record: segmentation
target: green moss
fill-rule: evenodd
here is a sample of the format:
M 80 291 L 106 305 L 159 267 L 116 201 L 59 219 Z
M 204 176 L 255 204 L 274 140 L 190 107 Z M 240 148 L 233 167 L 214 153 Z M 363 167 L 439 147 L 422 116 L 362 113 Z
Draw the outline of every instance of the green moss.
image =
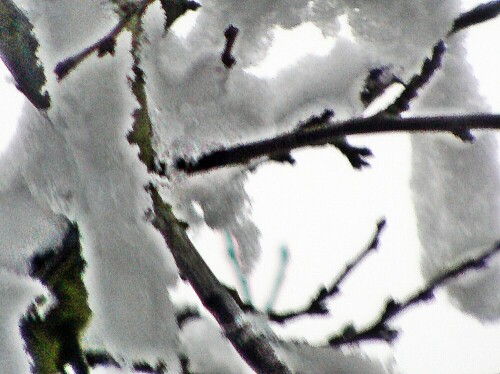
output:
M 45 322 L 39 318 L 26 317 L 22 320 L 21 327 L 22 334 L 27 348 L 33 360 L 32 371 L 38 374 L 52 374 L 57 373 L 58 369 L 57 365 L 60 348 L 60 343 L 51 335 L 45 325 Z
M 146 166 L 149 172 L 153 172 L 156 170 L 155 165 L 156 154 L 152 145 L 152 124 L 148 110 L 147 96 L 145 88 L 145 84 L 144 73 L 140 66 L 140 52 L 142 32 L 143 32 L 141 19 L 137 18 L 134 22 L 129 25 L 133 26 L 132 33 L 132 47 L 131 52 L 133 56 L 133 72 L 134 76 L 131 80 L 131 89 L 140 107 L 133 112 L 134 121 L 132 130 L 127 137 L 129 143 L 138 145 L 139 149 L 139 158 Z
M 80 339 L 91 317 L 91 310 L 87 303 L 88 296 L 82 278 L 85 267 L 85 262 L 82 257 L 78 229 L 76 225 L 71 224 L 61 248 L 53 249 L 48 249 L 34 256 L 31 261 L 31 275 L 41 281 L 50 291 L 56 299 L 55 305 L 51 307 L 43 317 L 36 312 L 36 305 L 32 305 L 26 316 L 21 319 L 21 332 L 25 342 L 27 350 L 33 359 L 32 372 L 37 373 L 54 373 L 61 372 L 66 364 L 70 364 L 77 373 L 85 373 L 89 372 L 80 344 Z
M 39 62 L 36 53 L 39 45 L 35 36 L 32 31 L 33 27 L 29 20 L 13 1 L 9 0 L 4 0 L 0 2 L 0 57 L 3 61 L 13 76 L 16 82 L 16 86 L 38 109 L 47 109 L 50 105 L 50 99 L 47 92 L 40 92 L 46 81 L 43 67 Z

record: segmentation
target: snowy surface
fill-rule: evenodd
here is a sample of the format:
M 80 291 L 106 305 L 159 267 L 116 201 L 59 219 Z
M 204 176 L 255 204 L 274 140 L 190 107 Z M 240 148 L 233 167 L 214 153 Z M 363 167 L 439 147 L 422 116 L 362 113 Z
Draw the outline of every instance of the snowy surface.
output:
M 137 150 L 129 145 L 125 137 L 132 123 L 131 114 L 136 105 L 127 82 L 132 61 L 128 52 L 130 39 L 127 35 L 119 39 L 115 57 L 99 60 L 93 57 L 83 63 L 64 81 L 57 83 L 52 70 L 58 61 L 75 53 L 107 32 L 117 20 L 110 8 L 105 9 L 97 1 L 84 1 L 38 2 L 22 2 L 27 8 L 42 46 L 39 54 L 48 75 L 48 88 L 51 93 L 52 107 L 46 114 L 38 113 L 27 104 L 17 130 L 17 138 L 8 151 L 14 161 L 4 165 L 6 169 L 16 168 L 35 202 L 52 214 L 58 213 L 78 222 L 81 231 L 84 256 L 88 264 L 85 278 L 94 318 L 88 331 L 87 342 L 104 345 L 114 355 L 131 359 L 164 360 L 175 364 L 176 325 L 166 287 L 175 281 L 176 269 L 161 237 L 145 220 L 144 214 L 151 205 L 144 187 L 148 181 L 146 171 L 137 158 Z M 39 219 L 28 208 L 23 211 L 32 221 Z
M 335 149 L 296 152 L 297 166 L 265 165 L 252 175 L 238 167 L 190 177 L 173 173 L 162 189 L 181 218 L 190 222 L 194 243 L 223 282 L 234 285 L 236 277 L 224 251 L 223 230 L 229 230 L 240 244 L 242 265 L 249 278 L 255 305 L 263 306 L 269 296 L 279 256 L 274 250 L 285 241 L 292 252 L 277 310 L 302 307 L 321 284 L 329 282 L 370 239 L 378 219 L 384 216 L 389 220 L 379 253 L 371 255 L 345 285 L 341 297 L 331 303 L 331 319 L 303 319 L 275 329 L 280 336 L 324 344 L 325 337 L 350 322 L 361 327 L 376 316 L 387 296 L 402 298 L 444 267 L 487 247 L 500 237 L 499 176 L 496 139 L 485 133 L 474 146 L 463 146 L 450 136 L 430 137 L 389 136 L 356 138 L 353 142 L 370 146 L 376 156 L 369 171 L 355 172 Z M 118 358 L 164 360 L 177 367 L 175 356 L 179 349 L 186 350 L 195 369 L 205 372 L 246 372 L 242 362 L 210 319 L 190 322 L 178 336 L 168 289 L 176 283 L 176 268 L 159 234 L 144 220 L 151 203 L 143 187 L 150 179 L 125 137 L 132 124 L 131 112 L 137 107 L 126 79 L 131 74 L 130 37 L 126 32 L 118 39 L 115 57 L 89 58 L 59 84 L 51 72 L 56 63 L 101 38 L 118 20 L 106 1 L 50 1 L 18 0 L 34 24 L 41 47 L 39 55 L 46 68 L 52 107 L 47 113 L 39 113 L 26 103 L 16 134 L 0 160 L 0 236 L 2 244 L 0 280 L 7 304 L 2 303 L 2 333 L 15 335 L 15 322 L 40 288 L 24 277 L 26 260 L 33 252 L 57 241 L 63 229 L 60 214 L 78 222 L 88 268 L 85 277 L 94 318 L 83 343 L 93 347 L 104 347 Z M 298 121 L 332 107 L 339 119 L 362 115 L 363 108 L 357 97 L 369 68 L 391 63 L 406 79 L 415 73 L 435 42 L 444 35 L 461 9 L 458 0 L 416 2 L 404 1 L 258 1 L 241 3 L 223 0 L 205 0 L 198 11 L 185 16 L 196 21 L 191 32 L 185 24 L 164 35 L 162 13 L 157 1 L 144 15 L 147 40 L 142 49 L 150 113 L 154 123 L 156 151 L 169 163 L 178 155 L 193 156 L 222 145 L 258 139 L 294 127 Z M 483 362 L 485 373 L 499 368 L 500 361 L 494 361 L 494 342 L 478 350 L 473 344 L 499 336 L 500 329 L 493 324 L 486 328 L 475 319 L 493 321 L 499 318 L 498 260 L 489 269 L 452 285 L 447 292 L 439 293 L 432 312 L 416 308 L 396 321 L 404 333 L 392 350 L 373 344 L 348 353 L 289 346 L 282 355 L 298 371 L 306 372 L 318 360 L 317 373 L 358 369 L 357 373 L 391 371 L 393 359 L 402 373 L 474 373 L 472 362 Z M 478 95 L 470 67 L 466 65 L 462 36 L 452 39 L 444 68 L 414 107 L 417 114 L 485 111 L 488 107 Z M 302 44 L 313 44 L 305 35 L 317 41 L 317 53 L 298 58 L 276 57 L 272 40 L 293 27 Z M 241 29 L 234 50 L 238 63 L 228 71 L 219 60 L 224 44 L 223 31 L 230 22 Z M 27 360 L 19 360 L 13 372 L 26 372 Z M 432 316 L 450 329 L 451 340 Z M 207 345 L 214 349 L 208 357 L 203 355 Z M 451 358 L 452 346 L 462 355 Z M 20 300 L 8 302 L 17 291 Z M 326 38 L 316 35 L 319 27 Z
M 36 296 L 42 295 L 47 293 L 42 285 L 26 276 L 20 276 L 11 272 L 7 271 L 3 267 L 0 270 L 0 306 L 2 313 L 2 317 L 0 321 L 0 356 L 2 359 L 2 370 L 6 373 L 29 373 L 30 367 L 24 349 L 24 344 L 19 332 L 19 320 L 25 314 L 28 307 L 33 301 Z

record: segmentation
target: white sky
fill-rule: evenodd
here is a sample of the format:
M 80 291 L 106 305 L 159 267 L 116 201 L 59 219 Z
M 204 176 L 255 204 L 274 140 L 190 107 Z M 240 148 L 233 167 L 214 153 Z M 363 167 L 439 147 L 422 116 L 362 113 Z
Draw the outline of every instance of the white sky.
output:
M 319 343 L 331 332 L 352 321 L 360 325 L 375 317 L 387 296 L 402 297 L 420 285 L 418 243 L 408 185 L 410 156 L 409 136 L 404 135 L 358 137 L 352 141 L 369 146 L 375 153 L 371 169 L 361 172 L 353 171 L 341 155 L 331 149 L 320 149 L 295 152 L 296 166 L 266 164 L 250 177 L 247 189 L 253 199 L 253 215 L 262 232 L 263 256 L 250 280 L 251 291 L 258 306 L 262 306 L 267 302 L 276 268 L 280 245 L 285 243 L 290 247 L 291 256 L 284 284 L 276 304 L 277 308 L 300 307 L 315 293 L 321 283 L 328 283 L 342 268 L 345 262 L 357 254 L 371 238 L 377 219 L 385 215 L 389 224 L 383 235 L 380 250 L 368 258 L 343 287 L 343 294 L 332 305 L 332 318 L 294 323 L 279 332 L 286 336 L 303 337 Z M 499 372 L 500 360 L 498 353 L 500 326 L 484 325 L 452 308 L 443 293 L 438 292 L 435 302 L 414 308 L 396 321 L 395 326 L 401 326 L 402 334 L 391 350 L 383 345 L 369 345 L 368 350 L 376 354 L 393 352 L 402 374 L 441 373 L 486 374 Z M 481 92 L 490 102 L 494 112 L 500 112 L 500 48 L 494 35 L 500 35 L 500 20 L 471 28 L 468 39 L 469 58 L 481 85 Z M 278 63 L 286 60 L 291 63 L 305 53 L 326 53 L 334 41 L 324 39 L 318 29 L 308 25 L 293 32 L 276 30 L 276 46 L 270 53 L 259 74 L 271 74 L 279 68 Z M 11 140 L 24 98 L 5 77 L 8 71 L 0 63 L 0 152 Z M 193 235 L 207 261 L 225 283 L 235 284 L 233 269 L 226 258 L 223 236 L 208 230 L 202 230 Z M 465 7 L 470 8 L 479 1 L 464 1 Z

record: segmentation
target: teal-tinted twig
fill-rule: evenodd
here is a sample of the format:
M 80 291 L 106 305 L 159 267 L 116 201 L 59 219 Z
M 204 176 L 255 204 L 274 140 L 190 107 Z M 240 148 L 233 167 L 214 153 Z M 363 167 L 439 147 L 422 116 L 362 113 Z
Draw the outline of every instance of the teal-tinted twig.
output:
M 243 301 L 247 304 L 251 306 L 253 305 L 247 282 L 246 277 L 241 270 L 241 268 L 237 259 L 234 246 L 233 238 L 229 232 L 229 231 L 225 230 L 225 234 L 227 247 L 227 251 L 228 255 L 232 262 L 235 269 L 236 274 L 238 278 L 243 296 Z
M 288 249 L 284 244 L 280 249 L 280 262 L 278 272 L 268 301 L 265 307 L 265 312 L 269 314 L 272 310 L 278 294 L 283 282 L 284 277 L 288 262 L 289 258 L 289 254 Z

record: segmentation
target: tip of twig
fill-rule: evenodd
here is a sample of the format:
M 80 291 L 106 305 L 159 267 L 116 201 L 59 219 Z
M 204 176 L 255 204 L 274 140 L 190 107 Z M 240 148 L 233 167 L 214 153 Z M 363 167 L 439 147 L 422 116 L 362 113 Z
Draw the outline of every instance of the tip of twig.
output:
M 232 54 L 232 49 L 237 36 L 239 31 L 239 29 L 231 24 L 224 30 L 224 35 L 226 39 L 226 44 L 223 52 L 221 56 L 221 60 L 224 65 L 228 69 L 232 68 L 236 62 L 236 58 Z
M 174 161 L 175 168 L 181 171 L 188 172 L 190 169 L 190 163 L 183 158 L 176 158 Z
M 463 141 L 463 142 L 472 143 L 475 141 L 475 137 L 474 136 L 469 129 L 465 128 L 463 129 L 454 131 L 453 134 Z
M 382 229 L 384 229 L 387 223 L 387 222 L 386 218 L 383 218 L 379 220 L 377 224 L 377 231 L 382 231 Z
M 55 75 L 56 73 L 57 81 L 60 81 L 68 75 L 71 70 L 75 68 L 78 62 L 76 59 L 70 57 L 70 58 L 67 59 L 62 61 L 57 64 L 54 70 Z
M 500 1 L 490 1 L 490 2 L 481 4 L 477 6 L 471 10 L 464 13 L 460 14 L 460 16 L 454 20 L 452 28 L 448 33 L 447 36 L 448 37 L 464 29 L 469 27 L 492 19 L 496 17 L 500 14 Z

